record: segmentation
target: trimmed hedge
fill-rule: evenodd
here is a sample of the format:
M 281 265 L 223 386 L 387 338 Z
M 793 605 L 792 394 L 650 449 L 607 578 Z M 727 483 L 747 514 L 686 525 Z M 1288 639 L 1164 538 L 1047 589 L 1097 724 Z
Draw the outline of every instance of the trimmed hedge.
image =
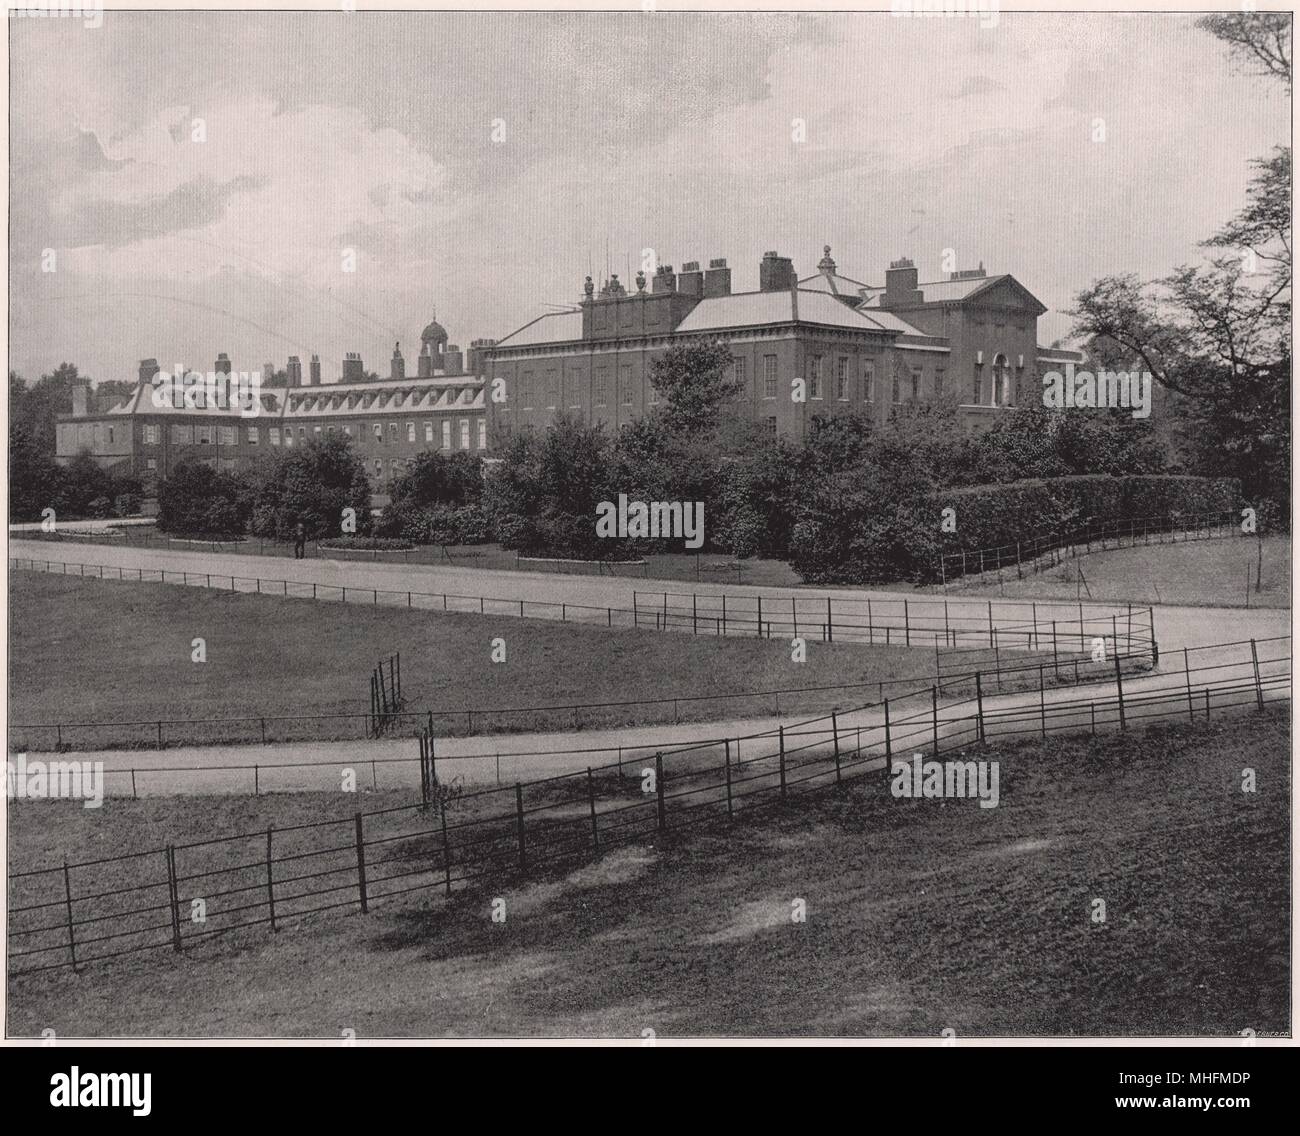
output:
M 956 532 L 942 534 L 942 551 L 946 554 L 994 549 L 1057 532 L 1068 534 L 1092 526 L 1124 521 L 1227 513 L 1240 505 L 1240 484 L 1234 479 L 1171 475 L 1080 475 L 1060 478 L 1030 480 L 946 490 L 932 497 L 937 517 L 945 507 L 956 510 Z

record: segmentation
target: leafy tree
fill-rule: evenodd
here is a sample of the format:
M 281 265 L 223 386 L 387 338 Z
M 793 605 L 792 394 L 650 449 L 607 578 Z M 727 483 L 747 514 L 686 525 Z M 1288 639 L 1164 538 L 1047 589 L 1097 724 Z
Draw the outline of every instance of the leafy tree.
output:
M 158 526 L 161 531 L 176 533 L 224 535 L 241 534 L 245 531 L 251 507 L 246 487 L 238 478 L 201 462 L 186 462 L 177 466 L 158 486 Z
M 10 421 L 22 427 L 35 445 L 51 456 L 56 453 L 56 420 L 58 416 L 70 414 L 72 410 L 72 390 L 80 378 L 75 364 L 63 363 L 52 373 L 43 375 L 34 383 L 29 386 L 12 370 L 9 379 Z
M 352 509 L 356 534 L 367 534 L 371 531 L 370 487 L 363 461 L 353 450 L 346 434 L 311 439 L 304 445 L 270 454 L 252 475 L 252 530 L 255 534 L 282 540 L 291 540 L 300 522 L 310 539 L 343 535 L 344 509 Z
M 651 384 L 665 404 L 661 412 L 671 430 L 711 437 L 717 431 L 723 407 L 741 391 L 742 387 L 735 377 L 733 356 L 725 342 L 709 341 L 674 346 L 652 362 L 649 376 Z
M 40 519 L 42 511 L 49 506 L 58 509 L 62 500 L 62 471 L 50 454 L 37 445 L 28 430 L 16 423 L 11 422 L 9 430 L 9 499 L 10 519 L 14 521 L 32 521 Z

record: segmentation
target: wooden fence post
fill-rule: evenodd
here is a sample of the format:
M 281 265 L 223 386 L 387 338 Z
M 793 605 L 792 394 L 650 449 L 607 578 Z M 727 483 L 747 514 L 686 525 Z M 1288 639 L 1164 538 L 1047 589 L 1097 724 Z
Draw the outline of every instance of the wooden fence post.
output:
M 72 969 L 77 972 L 77 963 L 71 890 L 70 881 L 70 871 L 68 862 L 65 857 L 63 864 L 63 872 L 65 883 L 65 897 L 69 943 Z
M 446 820 L 445 801 L 440 800 L 440 810 L 441 832 L 444 862 L 444 871 L 446 895 L 450 898 L 452 885 L 451 874 L 451 859 Z
M 664 793 L 663 762 L 662 753 L 656 753 L 656 773 L 655 777 L 657 801 L 657 826 L 660 832 L 666 829 L 666 818 Z
M 889 774 L 890 760 L 892 756 L 892 752 L 890 732 L 889 700 L 885 699 L 883 704 L 884 706 L 884 725 L 885 741 L 886 773 Z
M 362 913 L 368 913 L 368 903 L 363 834 L 363 815 L 358 810 L 355 814 L 355 837 L 360 901 Z
M 1039 668 L 1040 676 L 1040 721 L 1041 737 L 1046 739 L 1045 706 L 1044 668 L 1041 664 Z
M 596 805 L 596 800 L 593 776 L 591 767 L 587 767 L 587 781 L 589 802 L 593 841 L 593 849 L 599 851 L 598 827 Z
M 985 731 L 985 725 L 982 702 L 982 694 L 981 675 L 977 671 L 975 676 L 976 684 L 977 719 L 979 739 L 982 744 L 986 741 Z
M 526 852 L 522 784 L 516 781 L 516 790 L 517 836 L 519 866 L 521 871 L 526 870 Z
M 840 784 L 842 779 L 841 772 L 841 760 L 838 730 L 837 714 L 833 711 L 831 715 L 832 720 L 834 753 L 836 772 L 836 783 Z
M 937 758 L 939 752 L 938 702 L 938 691 L 937 686 L 932 686 L 932 716 L 933 738 L 933 752 Z
M 1114 655 L 1115 670 L 1118 698 L 1118 705 L 1119 719 L 1121 731 L 1126 730 L 1126 723 L 1123 696 L 1122 678 L 1120 660 L 1118 652 Z
M 274 890 L 273 885 L 272 826 L 268 826 L 266 837 L 266 860 L 269 919 L 272 932 L 278 931 L 276 920 Z
M 732 792 L 731 753 L 730 740 L 728 739 L 724 742 L 725 750 L 725 765 L 727 800 L 727 809 L 729 819 L 734 816 Z
M 166 849 L 166 859 L 168 870 L 168 877 L 174 951 L 179 954 L 182 950 L 179 913 L 179 899 L 174 846 L 168 845 Z
M 779 739 L 779 772 L 780 796 L 784 797 L 786 793 L 785 745 L 784 738 L 784 725 L 778 727 Z
M 1264 711 L 1264 701 L 1262 691 L 1260 672 L 1257 651 L 1256 640 L 1252 638 L 1250 642 L 1251 644 L 1251 649 L 1258 710 Z
M 1195 722 L 1193 696 L 1192 688 L 1190 678 L 1190 670 L 1188 649 L 1184 646 L 1185 677 L 1185 681 L 1189 712 L 1189 720 L 1193 723 Z

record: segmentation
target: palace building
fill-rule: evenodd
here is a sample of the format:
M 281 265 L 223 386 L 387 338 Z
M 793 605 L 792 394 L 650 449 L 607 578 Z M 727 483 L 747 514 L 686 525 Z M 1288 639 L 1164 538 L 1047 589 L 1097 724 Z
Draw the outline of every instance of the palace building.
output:
M 425 450 L 484 454 L 488 446 L 482 380 L 492 340 L 474 340 L 466 356 L 448 341 L 447 331 L 435 320 L 423 330 L 416 377 L 407 377 L 400 344 L 394 347 L 388 378 L 369 377 L 359 353 L 346 354 L 338 382 L 322 383 L 320 357 L 312 356 L 305 379 L 299 356 L 289 357 L 286 369 L 288 386 L 259 388 L 259 413 L 243 416 L 236 406 L 156 406 L 154 377 L 161 372 L 156 359 L 141 361 L 137 386 L 129 396 L 99 403 L 86 383 L 74 390 L 72 413 L 57 422 L 57 460 L 65 463 L 85 451 L 115 472 L 136 474 L 150 491 L 180 463 L 199 461 L 226 471 L 246 468 L 267 450 L 303 444 L 312 437 L 349 436 L 364 461 L 375 493 L 382 494 L 411 457 Z M 216 375 L 231 375 L 231 361 L 223 352 L 213 365 Z
M 952 273 L 947 279 L 922 282 L 912 261 L 900 258 L 889 265 L 883 285 L 875 286 L 840 275 L 828 245 L 814 275 L 799 280 L 790 259 L 768 251 L 758 266 L 758 290 L 735 293 L 726 259 L 685 263 L 680 272 L 661 264 L 650 281 L 639 271 L 632 293 L 613 275 L 598 291 L 588 276 L 582 299 L 570 310 L 543 315 L 498 342 L 491 351 L 490 374 L 503 381 L 504 399 L 487 403 L 491 437 L 500 439 L 519 429 L 544 428 L 560 411 L 615 429 L 655 408 L 656 394 L 648 379 L 654 359 L 676 344 L 712 339 L 724 341 L 732 350 L 741 412 L 778 435 L 805 437 L 812 415 L 864 410 L 881 422 L 901 403 L 954 400 L 964 430 L 987 430 L 1001 410 L 1039 397 L 1041 372 L 1083 356 L 1041 347 L 1037 344 L 1037 318 L 1047 310 L 1013 275 L 988 275 L 983 268 Z M 804 379 L 807 399 L 797 403 L 791 396 L 793 379 Z

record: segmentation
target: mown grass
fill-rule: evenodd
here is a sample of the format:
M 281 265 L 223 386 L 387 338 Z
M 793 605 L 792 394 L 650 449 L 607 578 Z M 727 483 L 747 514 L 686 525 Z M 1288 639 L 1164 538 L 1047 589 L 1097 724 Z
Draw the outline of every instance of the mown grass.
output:
M 425 892 L 360 915 L 323 914 L 174 955 L 164 950 L 85 970 L 10 980 L 8 1030 L 14 1035 L 199 1035 L 522 1036 L 752 1035 L 1010 1035 L 1280 1034 L 1289 1024 L 1289 746 L 1282 714 L 1251 715 L 1204 725 L 996 746 L 976 755 L 1000 761 L 1001 805 L 984 811 L 971 801 L 895 800 L 882 776 L 869 776 L 771 808 L 641 840 L 587 864 L 528 878 L 504 877 L 444 898 Z M 12 869 L 93 848 L 179 839 L 238 821 L 254 830 L 356 805 L 313 795 L 210 801 L 110 802 L 94 816 L 64 801 L 30 806 L 12 814 Z M 1254 769 L 1256 792 L 1242 792 L 1244 767 Z M 490 918 L 496 897 L 505 900 L 505 922 Z M 796 899 L 806 904 L 806 922 L 791 919 Z M 1107 904 L 1104 923 L 1093 919 L 1098 898 Z
M 434 724 L 440 733 L 608 726 L 754 716 L 866 703 L 878 694 L 865 685 L 933 674 L 934 654 L 921 648 L 808 642 L 807 662 L 793 663 L 788 639 L 723 638 L 384 607 L 374 608 L 147 583 L 75 578 L 20 571 L 11 574 L 10 722 L 145 722 L 137 728 L 63 731 L 63 741 L 77 748 L 156 744 L 155 719 L 353 714 L 346 722 L 270 723 L 267 739 L 355 737 L 363 732 L 370 670 L 379 659 L 401 651 L 403 690 L 411 709 L 442 711 Z M 169 743 L 261 739 L 257 720 L 236 728 L 166 726 Z M 492 714 L 492 709 L 669 699 L 593 710 Z M 862 689 L 746 698 L 725 697 L 748 692 L 862 683 Z M 10 730 L 11 746 L 53 749 L 54 732 Z M 492 639 L 505 640 L 506 662 L 492 662 Z M 205 639 L 206 663 L 192 662 L 195 638 Z
M 960 594 L 1004 596 L 1008 599 L 1088 600 L 1195 606 L 1284 608 L 1290 605 L 1290 536 L 1264 537 L 1261 569 L 1259 541 L 1253 538 L 1227 538 L 1172 544 L 1151 544 L 1088 554 L 1017 581 L 1014 567 L 1003 572 L 1005 580 L 960 590 Z M 1260 589 L 1256 591 L 1257 569 Z

